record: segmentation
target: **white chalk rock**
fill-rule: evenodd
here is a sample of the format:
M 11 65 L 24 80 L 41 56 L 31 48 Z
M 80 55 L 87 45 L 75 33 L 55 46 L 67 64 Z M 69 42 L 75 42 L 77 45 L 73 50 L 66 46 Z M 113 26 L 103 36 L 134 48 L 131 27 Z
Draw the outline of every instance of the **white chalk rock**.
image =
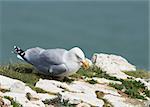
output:
M 15 81 L 17 82 L 13 82 L 15 83 L 11 85 L 10 90 L 12 92 L 20 93 L 24 93 L 25 91 L 25 83 L 19 81 Z
M 54 80 L 48 80 L 48 84 L 49 83 L 56 86 L 57 87 L 63 89 L 67 89 L 68 91 L 70 87 L 69 86 L 69 85 L 64 82 L 62 82 Z M 47 81 L 46 79 L 45 81 Z
M 110 55 L 101 53 L 99 54 L 94 54 L 92 58 L 92 62 L 98 67 L 102 69 L 102 71 L 105 71 L 109 74 L 113 76 L 117 76 L 115 77 L 125 79 L 128 77 L 130 77 L 121 71 L 136 71 L 136 67 L 128 62 L 127 60 L 120 56 L 114 55 Z
M 121 96 L 116 89 L 106 85 L 99 84 L 95 84 L 94 87 L 95 87 L 95 91 L 99 91 L 105 93 L 106 94 L 110 94 L 116 96 Z
M 25 93 L 36 94 L 37 94 L 37 92 L 33 90 L 28 86 L 26 86 L 25 89 Z
M 31 101 L 32 105 L 34 105 L 36 107 L 36 106 L 39 107 L 45 107 L 45 105 L 42 101 L 38 100 L 34 101 Z M 32 107 L 31 105 L 30 107 Z
M 121 107 L 119 106 L 124 107 L 145 107 L 144 102 L 142 101 L 140 101 L 136 99 L 132 99 L 125 97 L 127 98 L 112 95 L 110 94 L 106 94 L 103 98 L 107 100 L 115 107 Z
M 99 99 L 98 99 L 94 96 L 88 94 L 82 93 L 78 93 L 64 92 L 65 93 L 61 93 L 62 97 L 61 101 L 68 101 L 68 103 L 73 104 L 78 104 L 82 102 L 88 103 L 88 104 L 92 105 L 92 106 L 103 107 L 104 104 L 103 100 Z
M 0 75 L 0 88 L 4 89 L 8 89 L 9 90 L 13 85 L 14 83 L 16 85 L 18 83 L 22 86 L 24 85 L 22 84 L 26 85 L 23 83 L 24 82 L 14 79 L 4 76 Z
M 58 97 L 59 96 L 53 95 L 52 95 L 45 93 L 38 93 L 38 95 L 41 101 L 50 100 L 52 100 Z
M 89 104 L 85 103 L 81 103 L 76 106 L 77 107 L 91 107 Z
M 50 93 L 54 93 L 55 94 L 62 92 L 65 89 L 60 88 L 56 85 L 59 82 L 54 80 L 47 80 L 45 79 L 43 80 L 43 79 L 41 79 L 36 83 L 36 85 L 34 86 L 38 87 L 46 91 L 50 92 Z M 55 81 L 55 82 L 54 82 Z M 60 82 L 61 83 L 61 82 Z M 55 83 L 56 83 L 56 84 Z
M 139 81 L 145 85 L 148 89 L 149 91 L 150 89 L 150 82 L 147 82 L 143 79 L 139 78 L 135 78 L 136 81 Z
M 11 102 L 7 99 L 3 98 L 2 99 L 4 103 L 4 107 L 10 107 L 11 106 Z M 3 106 L 2 105 L 2 107 L 3 107 Z
M 84 94 L 90 95 L 96 97 L 95 91 L 95 87 L 94 89 L 93 85 L 90 84 L 85 82 L 77 81 L 75 81 L 71 84 L 70 85 L 71 88 L 69 88 L 73 90 L 69 90 L 69 91 L 81 93 L 86 93 Z
M 31 98 L 31 100 L 38 100 L 39 98 L 38 93 L 30 88 L 31 87 L 27 86 L 26 85 L 25 90 L 26 96 L 28 92 L 29 93 Z
M 107 84 L 112 83 L 119 84 L 123 84 L 119 81 L 110 80 L 103 78 L 92 77 L 94 78 L 91 78 L 101 84 Z
M 95 96 L 96 98 L 96 93 L 94 92 L 99 91 L 100 91 L 107 94 L 113 94 L 111 95 L 121 96 L 116 89 L 115 89 L 104 84 L 105 85 L 101 84 L 93 84 L 95 85 L 84 82 L 79 81 L 75 81 L 71 84 L 70 85 L 71 88 L 69 88 L 74 90 L 70 90 L 68 91 L 80 93 L 84 93 L 88 95 Z
M 17 102 L 23 106 L 25 106 L 29 103 L 31 102 L 26 98 L 24 93 L 15 93 L 11 92 L 7 92 L 3 94 L 3 96 L 7 96 L 11 97 Z
M 29 101 L 26 97 L 26 94 L 24 93 L 17 93 L 11 92 L 10 92 L 3 93 L 3 96 L 8 96 L 13 98 L 14 100 L 15 101 L 22 105 L 24 107 L 46 107 L 42 105 L 44 105 L 45 104 L 40 101 L 41 100 L 34 101 L 36 102 L 32 101 L 34 102 Z

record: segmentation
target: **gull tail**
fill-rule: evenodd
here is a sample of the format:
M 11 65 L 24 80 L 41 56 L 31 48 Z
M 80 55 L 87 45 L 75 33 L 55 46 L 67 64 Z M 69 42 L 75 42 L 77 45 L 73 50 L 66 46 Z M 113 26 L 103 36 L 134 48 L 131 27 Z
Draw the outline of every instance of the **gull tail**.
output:
M 25 51 L 24 51 L 20 48 L 16 46 L 14 46 L 14 50 L 17 55 L 18 58 L 22 60 L 26 60 L 25 56 L 24 58 L 25 54 Z

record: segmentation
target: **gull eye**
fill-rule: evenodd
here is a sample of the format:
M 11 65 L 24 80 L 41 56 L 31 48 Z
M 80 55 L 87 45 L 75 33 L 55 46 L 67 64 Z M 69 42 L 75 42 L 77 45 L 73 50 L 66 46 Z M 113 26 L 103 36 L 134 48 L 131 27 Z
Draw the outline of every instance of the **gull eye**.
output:
M 77 58 L 77 59 L 82 60 L 81 57 L 80 57 L 76 54 L 75 54 Z

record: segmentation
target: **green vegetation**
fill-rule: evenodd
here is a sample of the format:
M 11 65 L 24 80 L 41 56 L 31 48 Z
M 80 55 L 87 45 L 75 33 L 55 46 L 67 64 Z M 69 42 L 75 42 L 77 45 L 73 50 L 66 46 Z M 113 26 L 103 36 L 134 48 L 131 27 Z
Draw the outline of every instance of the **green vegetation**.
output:
M 91 84 L 96 84 L 98 82 L 92 79 L 85 81 L 88 82 Z
M 68 101 L 64 101 L 64 99 L 61 103 L 61 95 L 58 95 L 58 97 L 54 99 L 49 100 L 51 99 L 46 99 L 46 100 L 42 102 L 45 104 L 50 105 L 50 104 L 54 106 L 55 107 L 76 107 L 76 105 L 72 104 L 71 105 Z
M 48 93 L 48 92 L 42 89 L 29 84 L 26 85 L 30 87 L 30 88 L 38 93 Z
M 50 76 L 46 76 L 38 73 L 37 71 L 32 65 L 24 63 L 14 63 L 16 64 L 12 64 L 0 66 L 0 75 L 8 76 L 9 77 L 20 80 L 30 85 L 35 85 L 35 84 L 40 78 L 47 79 L 51 79 L 51 78 Z
M 82 68 L 75 74 L 70 77 L 72 77 L 78 79 L 85 77 L 91 78 L 94 77 L 105 78 L 111 80 L 119 81 L 121 80 L 113 76 L 111 76 L 108 74 L 105 73 L 107 72 L 103 72 L 100 68 L 96 67 L 91 67 L 93 68 L 90 68 L 86 70 L 82 69 Z
M 124 73 L 130 76 L 132 76 L 136 78 L 149 79 L 150 77 L 150 72 L 143 70 L 139 70 L 135 71 L 124 71 Z
M 120 90 L 124 89 L 124 85 L 120 84 L 110 83 L 109 86 L 116 88 L 114 89 Z
M 35 72 L 34 68 L 32 67 L 30 66 L 32 65 L 21 63 L 19 64 L 10 64 L 6 66 L 0 66 L 0 75 L 8 76 L 9 77 L 20 80 L 26 83 L 33 85 L 39 80 L 40 76 L 37 74 L 33 72 Z M 33 73 L 31 73 L 32 71 Z
M 150 92 L 144 85 L 144 84 L 139 81 L 128 79 L 126 80 L 122 80 L 122 82 L 121 80 L 122 84 L 117 84 L 111 83 L 109 84 L 110 86 L 115 88 L 116 89 L 121 91 L 125 93 L 130 97 L 132 98 L 136 98 L 146 100 L 145 96 L 149 97 Z
M 67 82 L 69 83 L 75 80 L 81 79 L 84 78 L 91 78 L 91 79 L 86 81 L 90 83 L 90 84 L 94 84 L 98 82 L 94 80 L 93 81 L 92 77 L 96 77 L 109 79 L 110 80 L 120 81 L 123 83 L 121 84 L 116 84 L 110 83 L 109 85 L 126 94 L 130 97 L 132 98 L 145 99 L 147 98 L 145 97 L 150 97 L 150 90 L 147 89 L 141 82 L 133 80 L 134 79 L 130 79 L 122 80 L 124 79 L 119 79 L 113 76 L 111 76 L 105 72 L 103 72 L 100 68 L 96 67 L 93 67 L 86 70 L 82 69 L 81 69 L 75 74 L 71 76 L 70 75 L 71 79 L 69 78 L 64 79 L 63 82 Z M 4 75 L 12 78 L 20 80 L 24 82 L 30 87 L 34 90 L 39 93 L 48 93 L 48 92 L 34 86 L 37 81 L 41 78 L 46 78 L 51 79 L 51 77 L 42 75 L 37 73 L 37 72 L 32 65 L 21 63 L 17 63 L 15 64 L 11 64 L 3 66 L 0 66 L 0 75 Z M 139 71 L 129 72 L 124 72 L 127 74 L 131 76 L 142 78 L 144 78 L 146 79 L 150 77 L 150 73 L 148 72 L 143 71 L 141 70 L 137 70 Z M 3 91 L 10 91 L 8 90 L 0 90 Z
M 60 103 L 59 106 L 60 107 L 76 107 L 76 105 L 75 104 L 71 104 L 67 101 L 64 101 Z
M 13 98 L 8 96 L 4 96 L 4 98 L 9 100 L 10 102 L 11 100 L 11 105 L 14 107 L 24 107 L 22 105 L 15 101 L 14 100 Z
M 150 98 L 150 90 L 146 89 L 145 88 L 144 93 L 145 95 Z

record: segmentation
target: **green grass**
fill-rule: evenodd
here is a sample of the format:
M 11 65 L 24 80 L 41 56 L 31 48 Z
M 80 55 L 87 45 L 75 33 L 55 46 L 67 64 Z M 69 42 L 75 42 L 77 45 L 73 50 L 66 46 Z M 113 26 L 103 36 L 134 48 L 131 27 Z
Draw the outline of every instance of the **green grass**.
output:
M 145 95 L 150 98 L 150 90 L 146 89 L 145 88 L 144 93 Z
M 105 72 L 100 69 L 101 68 L 95 67 L 91 67 L 93 68 L 90 68 L 86 70 L 82 69 L 82 68 L 75 74 L 70 77 L 77 78 L 81 78 L 86 77 L 90 78 L 94 77 L 105 78 L 111 80 L 119 81 L 121 80 L 113 76 L 111 76 Z
M 24 63 L 14 63 L 16 64 L 11 64 L 3 66 L 0 66 L 0 75 L 8 76 L 9 77 L 20 80 L 26 83 L 31 85 L 35 85 L 36 82 L 41 78 L 51 79 L 51 77 L 49 76 L 42 75 L 37 73 L 37 72 L 32 66 L 32 65 Z M 81 69 L 75 74 L 71 76 L 72 78 L 79 79 L 85 77 L 91 78 L 93 77 L 97 77 L 104 78 L 112 80 L 118 80 L 116 81 L 120 80 L 115 77 L 111 76 L 110 76 L 104 72 L 100 69 L 96 67 L 92 67 L 94 68 L 90 68 L 86 70 L 82 69 Z M 68 79 L 64 81 L 69 83 L 75 80 L 73 79 Z
M 32 65 L 24 63 L 14 63 L 16 64 L 12 64 L 0 66 L 0 75 L 8 76 L 8 77 L 20 80 L 26 83 L 31 85 L 35 85 L 35 84 L 40 78 L 47 79 L 51 79 L 51 77 L 40 74 L 38 72 Z
M 34 85 L 39 79 L 41 77 L 35 73 L 30 73 L 33 72 L 34 72 L 33 66 L 32 68 L 31 65 L 27 64 L 22 64 L 22 63 L 20 64 L 13 64 L 2 66 L 0 68 L 0 75 L 8 76 L 9 77 L 20 80 L 26 83 Z
M 121 80 L 122 84 L 117 84 L 111 83 L 109 84 L 110 86 L 115 88 L 116 89 L 121 91 L 127 94 L 128 95 L 130 96 L 128 97 L 134 98 L 146 100 L 145 96 L 144 96 L 145 94 L 148 98 L 149 97 L 150 92 L 144 85 L 144 84 L 139 81 L 127 79 L 128 80 L 122 80 L 122 82 Z
M 128 95 L 129 95 L 129 97 L 141 99 L 145 99 L 145 96 L 150 97 L 150 90 L 149 90 L 140 82 L 134 81 L 136 80 L 129 79 L 125 80 L 116 78 L 117 77 L 111 76 L 102 71 L 100 68 L 96 67 L 93 67 L 86 70 L 82 69 L 81 69 L 75 74 L 69 77 L 74 78 L 69 80 L 67 79 L 66 78 L 65 82 L 69 81 L 70 82 L 74 81 L 76 79 L 82 79 L 83 77 L 87 78 L 86 77 L 90 78 L 94 77 L 105 78 L 111 80 L 120 81 L 123 83 L 121 84 L 111 84 L 109 85 L 119 90 L 120 90 Z M 0 66 L 0 75 L 8 76 L 9 77 L 20 80 L 24 82 L 34 90 L 39 93 L 48 93 L 48 92 L 34 86 L 37 81 L 41 78 L 46 78 L 50 79 L 50 77 L 49 76 L 45 76 L 37 73 L 37 72 L 31 65 L 24 63 L 17 63 L 15 64 L 11 64 L 3 66 Z M 124 72 L 127 74 L 131 76 L 143 78 L 149 78 L 149 72 L 147 72 L 139 70 L 140 71 L 128 72 Z M 92 79 L 87 81 L 88 82 L 92 84 L 98 83 Z M 9 90 L 5 90 L 3 91 L 7 91 Z
M 124 89 L 124 85 L 122 84 L 109 83 L 109 86 L 113 87 L 118 90 L 120 90 Z
M 42 102 L 45 104 L 49 105 L 53 105 L 55 107 L 76 107 L 76 105 L 75 104 L 71 104 L 67 101 L 69 100 L 65 101 L 63 100 L 61 103 L 61 96 L 62 95 L 58 94 L 58 97 L 54 99 L 47 99 L 44 101 Z
M 96 84 L 98 82 L 96 81 L 92 79 L 90 80 L 85 81 L 91 84 Z
M 134 71 L 124 71 L 124 73 L 130 76 L 132 76 L 136 78 L 149 79 L 150 79 L 150 72 L 143 70 L 138 70 Z

